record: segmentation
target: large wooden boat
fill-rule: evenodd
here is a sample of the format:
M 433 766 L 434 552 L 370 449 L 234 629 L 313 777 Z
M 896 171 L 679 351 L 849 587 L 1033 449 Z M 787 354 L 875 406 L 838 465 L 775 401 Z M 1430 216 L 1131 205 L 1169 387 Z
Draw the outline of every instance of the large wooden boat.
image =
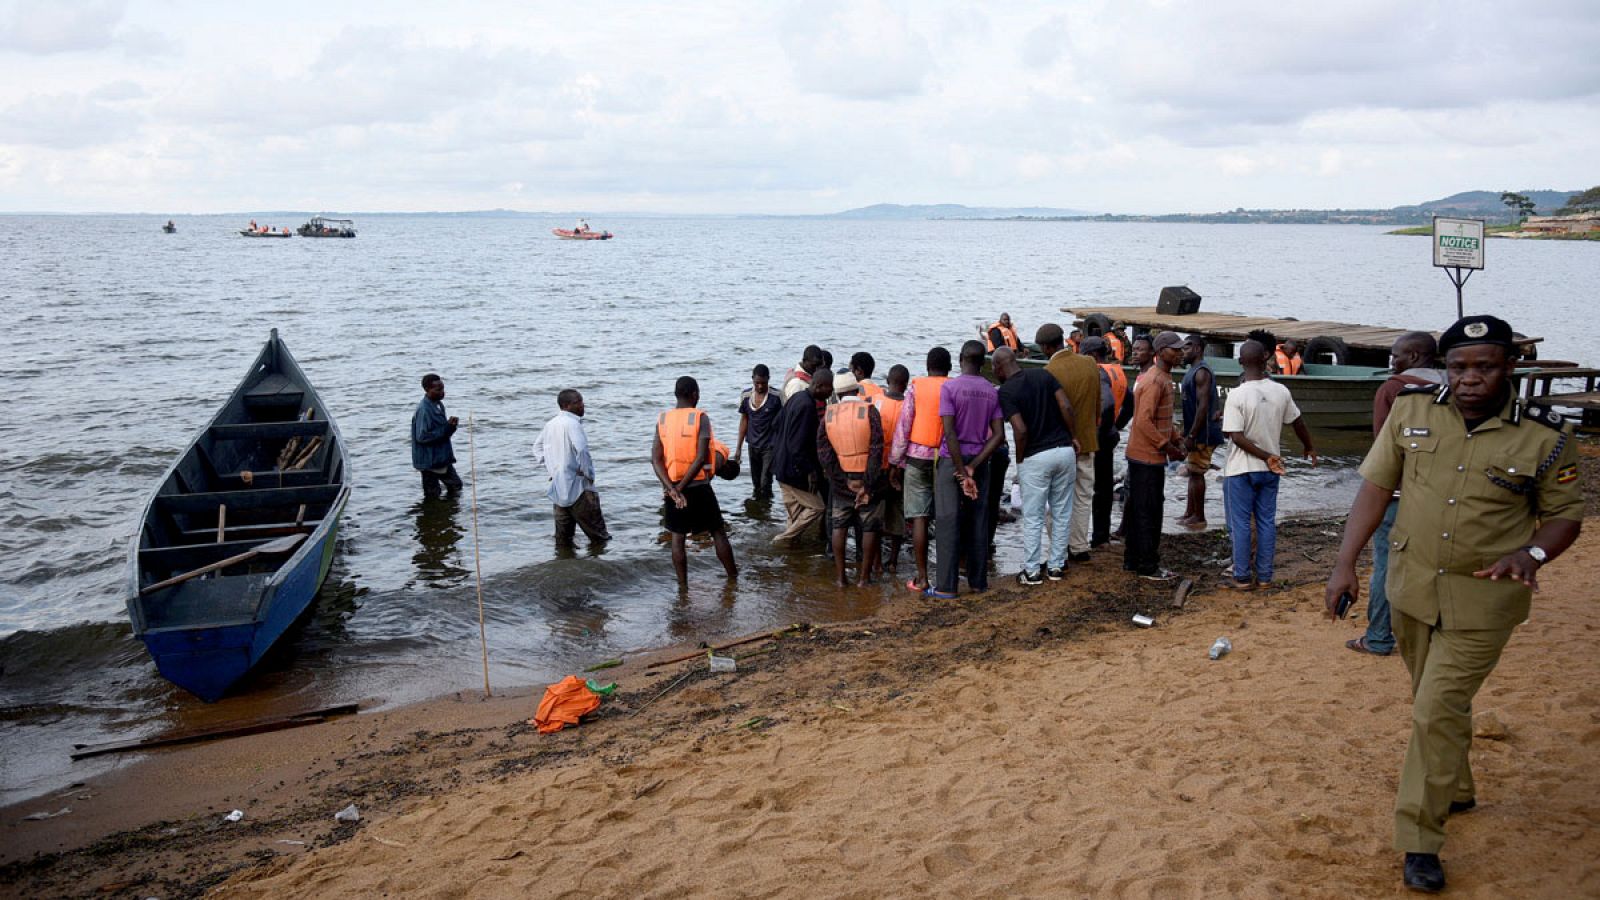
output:
M 334 420 L 274 329 L 239 386 L 163 477 L 148 500 L 130 546 L 127 604 L 135 635 L 143 641 L 164 677 L 208 702 L 216 701 L 260 660 L 309 609 L 331 565 L 339 519 L 350 496 L 347 450 Z

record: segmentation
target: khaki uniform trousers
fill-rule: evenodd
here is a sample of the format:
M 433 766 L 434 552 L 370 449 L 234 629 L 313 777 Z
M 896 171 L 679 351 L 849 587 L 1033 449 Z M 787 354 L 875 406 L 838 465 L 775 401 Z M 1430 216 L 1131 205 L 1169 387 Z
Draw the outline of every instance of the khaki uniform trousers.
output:
M 1070 522 L 1069 552 L 1074 554 L 1087 553 L 1090 549 L 1095 483 L 1095 453 L 1084 453 L 1077 456 L 1076 475 L 1073 490 L 1073 503 Z
M 828 506 L 820 494 L 799 489 L 787 484 L 780 484 L 782 498 L 788 518 L 788 525 L 784 530 L 773 538 L 773 543 L 783 543 L 799 537 L 806 529 L 822 520 Z
M 1396 642 L 1411 675 L 1413 688 L 1413 727 L 1401 775 L 1395 811 L 1394 849 L 1403 852 L 1437 854 L 1445 841 L 1444 824 L 1451 802 L 1475 799 L 1475 787 L 1468 759 L 1472 734 L 1472 700 L 1496 664 L 1513 630 L 1446 630 L 1391 609 Z

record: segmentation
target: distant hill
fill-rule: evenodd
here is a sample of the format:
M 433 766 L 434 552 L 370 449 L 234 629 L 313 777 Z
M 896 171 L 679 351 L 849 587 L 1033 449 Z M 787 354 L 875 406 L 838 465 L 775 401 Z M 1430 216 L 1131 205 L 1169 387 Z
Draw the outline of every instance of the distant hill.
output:
M 829 214 L 824 218 L 888 220 L 967 219 L 997 219 L 1018 217 L 1041 218 L 1053 218 L 1086 216 L 1092 213 L 1080 210 L 1033 207 L 1010 208 L 992 207 L 971 207 L 959 204 L 908 205 L 890 204 L 876 204 L 870 206 Z
M 1446 211 L 1472 213 L 1480 216 L 1505 218 L 1509 217 L 1509 210 L 1501 200 L 1499 191 L 1468 191 L 1437 200 L 1425 202 L 1412 207 L 1397 207 L 1396 212 L 1414 208 L 1432 214 Z M 1548 214 L 1565 205 L 1570 197 L 1580 191 L 1524 190 L 1519 192 L 1535 203 L 1538 214 Z

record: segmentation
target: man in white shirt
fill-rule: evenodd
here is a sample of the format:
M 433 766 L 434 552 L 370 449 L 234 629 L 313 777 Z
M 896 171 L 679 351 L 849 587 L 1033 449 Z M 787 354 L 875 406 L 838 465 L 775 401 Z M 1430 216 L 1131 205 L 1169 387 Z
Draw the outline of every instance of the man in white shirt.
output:
M 1288 389 L 1266 376 L 1267 349 L 1259 341 L 1251 340 L 1241 344 L 1238 357 L 1242 370 L 1238 385 L 1228 393 L 1224 409 L 1222 428 L 1231 443 L 1223 467 L 1226 516 L 1232 542 L 1233 569 L 1231 578 L 1224 579 L 1223 586 L 1239 590 L 1271 587 L 1276 536 L 1276 509 L 1279 480 L 1285 469 L 1281 454 L 1281 431 L 1290 424 L 1313 466 L 1319 461 L 1309 432 Z M 1252 524 L 1255 538 L 1255 553 L 1251 553 Z
M 554 504 L 557 545 L 570 546 L 574 541 L 576 528 L 581 527 L 592 546 L 610 540 L 603 516 L 598 495 L 594 488 L 595 474 L 582 421 L 586 409 L 581 394 L 573 389 L 565 389 L 558 394 L 557 401 L 561 411 L 544 425 L 540 443 L 542 461 L 551 476 L 547 495 Z

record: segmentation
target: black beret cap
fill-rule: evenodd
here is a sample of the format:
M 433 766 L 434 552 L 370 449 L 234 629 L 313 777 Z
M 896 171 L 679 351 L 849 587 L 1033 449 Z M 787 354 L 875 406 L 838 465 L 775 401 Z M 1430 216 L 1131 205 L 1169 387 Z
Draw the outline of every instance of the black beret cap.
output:
M 1462 318 L 1449 327 L 1440 337 L 1438 344 L 1441 355 L 1456 347 L 1480 344 L 1500 345 L 1510 351 L 1516 347 L 1512 328 L 1507 322 L 1494 316 L 1478 315 Z
M 1082 341 L 1080 345 L 1080 353 L 1084 355 L 1088 355 L 1108 350 L 1108 346 L 1102 337 L 1095 336 L 1090 336 Z

